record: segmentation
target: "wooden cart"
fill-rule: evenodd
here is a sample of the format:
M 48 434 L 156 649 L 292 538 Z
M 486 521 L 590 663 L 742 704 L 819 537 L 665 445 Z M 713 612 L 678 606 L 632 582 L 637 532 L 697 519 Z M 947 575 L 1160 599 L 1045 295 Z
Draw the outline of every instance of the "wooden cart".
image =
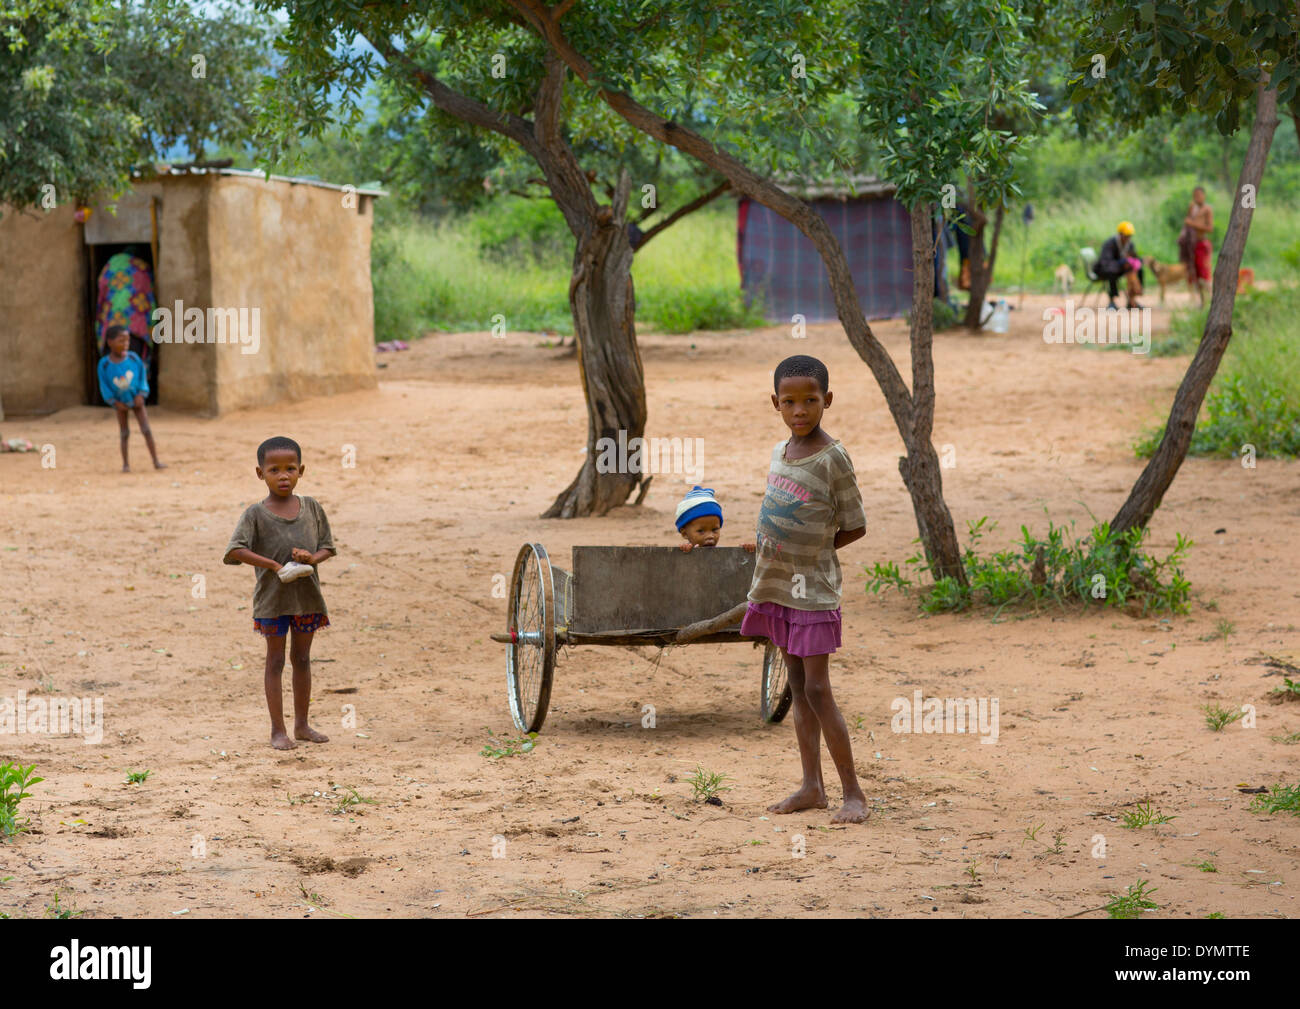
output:
M 686 553 L 672 547 L 622 547 L 574 546 L 571 572 L 552 565 L 542 545 L 526 542 L 518 552 L 509 587 L 507 632 L 490 637 L 507 645 L 508 698 L 515 725 L 524 732 L 539 731 L 547 713 L 555 670 L 557 646 L 565 645 L 664 646 L 694 642 L 756 642 L 739 634 L 740 614 L 752 581 L 755 556 L 738 547 L 699 549 Z M 767 641 L 761 670 L 760 711 L 765 722 L 779 722 L 790 708 L 791 696 L 779 648 Z

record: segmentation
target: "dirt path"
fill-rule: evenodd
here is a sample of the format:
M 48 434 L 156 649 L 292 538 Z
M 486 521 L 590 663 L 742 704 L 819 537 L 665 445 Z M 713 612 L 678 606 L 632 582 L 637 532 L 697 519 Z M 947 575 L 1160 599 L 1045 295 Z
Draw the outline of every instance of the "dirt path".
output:
M 862 564 L 910 556 L 916 527 L 896 468 L 900 442 L 874 383 L 835 325 L 820 325 L 796 342 L 786 329 L 642 339 L 653 437 L 704 438 L 704 479 L 725 505 L 724 545 L 745 539 L 756 518 L 770 448 L 786 434 L 769 403 L 771 369 L 783 355 L 810 352 L 827 362 L 836 399 L 823 424 L 852 454 L 868 511 L 868 537 L 844 551 L 846 647 L 832 659 L 832 677 L 874 813 L 868 826 L 830 829 L 825 812 L 773 818 L 764 809 L 797 782 L 793 725 L 763 726 L 756 713 L 761 652 L 744 645 L 707 645 L 672 651 L 576 648 L 561 656 L 548 724 L 533 753 L 492 762 L 479 755 L 488 729 L 510 736 L 502 647 L 487 639 L 506 619 L 493 587 L 524 541 L 540 541 L 564 567 L 573 544 L 674 544 L 673 507 L 690 482 L 663 473 L 641 507 L 578 522 L 537 519 L 578 468 L 586 431 L 574 359 L 558 358 L 531 334 L 434 336 L 385 361 L 379 390 L 203 421 L 156 410 L 152 418 L 169 470 L 152 472 L 138 434 L 131 439 L 137 473 L 118 474 L 115 420 L 91 407 L 3 424 L 4 434 L 56 446 L 56 468 L 42 469 L 39 455 L 0 456 L 0 697 L 102 697 L 105 726 L 98 746 L 71 735 L 0 736 L 0 759 L 37 764 L 33 832 L 0 849 L 0 911 L 38 916 L 56 897 L 91 916 L 670 915 L 1064 916 L 1097 907 L 1141 878 L 1156 888 L 1157 916 L 1298 916 L 1300 818 L 1252 813 L 1237 786 L 1300 782 L 1300 749 L 1270 738 L 1300 729 L 1300 706 L 1267 702 L 1282 676 L 1261 655 L 1300 648 L 1296 464 L 1193 460 L 1185 465 L 1153 526 L 1152 549 L 1163 556 L 1179 531 L 1196 541 L 1186 567 L 1197 600 L 1187 618 L 1065 612 L 993 623 L 986 614 L 924 619 L 908 597 L 863 593 Z M 1166 409 L 1186 362 L 1042 342 L 1042 298 L 1030 299 L 1006 336 L 938 336 L 936 446 L 953 446 L 944 491 L 959 525 L 985 514 L 1001 524 L 989 544 L 1006 547 L 1021 526 L 1110 516 L 1140 470 L 1129 443 Z M 322 569 L 333 627 L 317 636 L 313 716 L 334 741 L 283 754 L 270 750 L 261 686 L 262 641 L 250 631 L 251 571 L 219 563 L 240 509 L 264 493 L 253 472 L 256 443 L 280 432 L 303 442 L 307 472 L 299 488 L 327 507 L 341 552 Z M 922 696 L 999 698 L 1000 737 L 891 733 L 892 700 Z M 685 779 L 697 765 L 729 776 L 723 808 L 695 803 Z M 1257 726 L 1210 732 L 1199 708 L 1255 704 Z M 1170 823 L 1125 830 L 1119 816 L 1147 798 Z M 906 376 L 906 330 L 894 321 L 877 329 Z M 368 801 L 333 814 L 347 788 Z M 644 704 L 656 706 L 656 728 L 640 728 Z M 144 784 L 124 784 L 127 770 L 147 770 Z

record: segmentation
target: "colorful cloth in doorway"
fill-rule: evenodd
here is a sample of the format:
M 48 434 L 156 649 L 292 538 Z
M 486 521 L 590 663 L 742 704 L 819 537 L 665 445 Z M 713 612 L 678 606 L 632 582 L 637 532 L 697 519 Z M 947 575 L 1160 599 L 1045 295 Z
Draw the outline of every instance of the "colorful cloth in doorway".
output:
M 100 274 L 98 282 L 96 329 L 97 347 L 100 353 L 104 353 L 104 333 L 110 326 L 119 325 L 127 327 L 131 334 L 144 342 L 144 357 L 148 357 L 151 346 L 152 317 L 156 304 L 150 266 L 143 260 L 124 251 L 110 257 Z

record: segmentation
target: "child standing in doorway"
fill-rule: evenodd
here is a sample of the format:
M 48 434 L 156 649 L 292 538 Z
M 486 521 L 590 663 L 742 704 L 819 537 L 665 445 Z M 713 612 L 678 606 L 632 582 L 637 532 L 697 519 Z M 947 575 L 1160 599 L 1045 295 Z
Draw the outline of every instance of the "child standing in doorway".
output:
M 841 644 L 841 570 L 835 551 L 865 536 L 865 513 L 850 458 L 840 442 L 821 429 L 821 418 L 832 401 L 826 366 L 816 358 L 800 355 L 784 359 L 775 370 L 772 403 L 792 435 L 774 448 L 758 522 L 755 570 L 740 633 L 769 639 L 781 650 L 790 683 L 802 770 L 802 785 L 791 795 L 768 808 L 776 814 L 828 806 L 822 774 L 820 744 L 823 735 L 841 781 L 845 801 L 832 823 L 863 823 L 870 814 L 856 775 L 847 727 L 833 697 L 829 679 L 829 657 Z
M 267 639 L 264 688 L 271 721 L 271 745 L 279 750 L 296 748 L 294 739 L 323 743 L 329 738 L 311 727 L 308 720 L 311 686 L 310 651 L 315 632 L 330 625 L 315 566 L 336 554 L 329 523 L 322 507 L 312 498 L 292 493 L 304 471 L 299 444 L 286 437 L 272 437 L 258 446 L 256 475 L 267 484 L 268 496 L 244 510 L 222 560 L 228 564 L 246 563 L 259 568 L 253 602 L 254 629 Z M 282 681 L 286 641 L 292 628 L 290 653 L 295 717 L 293 739 L 287 734 L 283 713 Z
M 129 413 L 133 411 L 156 469 L 165 468 L 165 464 L 160 462 L 149 422 L 145 401 L 150 391 L 146 367 L 139 355 L 128 349 L 130 334 L 125 326 L 111 326 L 106 330 L 105 341 L 108 352 L 99 361 L 97 372 L 102 399 L 115 408 L 120 430 L 120 446 L 123 472 L 130 472 L 128 453 L 129 429 Z

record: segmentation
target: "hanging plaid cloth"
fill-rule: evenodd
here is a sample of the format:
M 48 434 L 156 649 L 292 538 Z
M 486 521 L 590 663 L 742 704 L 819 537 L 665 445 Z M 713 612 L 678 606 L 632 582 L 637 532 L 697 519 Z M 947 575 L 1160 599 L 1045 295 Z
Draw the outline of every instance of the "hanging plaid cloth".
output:
M 156 304 L 150 267 L 145 261 L 126 252 L 120 252 L 110 257 L 100 274 L 98 285 L 96 336 L 99 352 L 104 353 L 104 333 L 109 326 L 123 325 L 144 343 L 144 357 L 148 357 L 151 346 L 150 333 Z

